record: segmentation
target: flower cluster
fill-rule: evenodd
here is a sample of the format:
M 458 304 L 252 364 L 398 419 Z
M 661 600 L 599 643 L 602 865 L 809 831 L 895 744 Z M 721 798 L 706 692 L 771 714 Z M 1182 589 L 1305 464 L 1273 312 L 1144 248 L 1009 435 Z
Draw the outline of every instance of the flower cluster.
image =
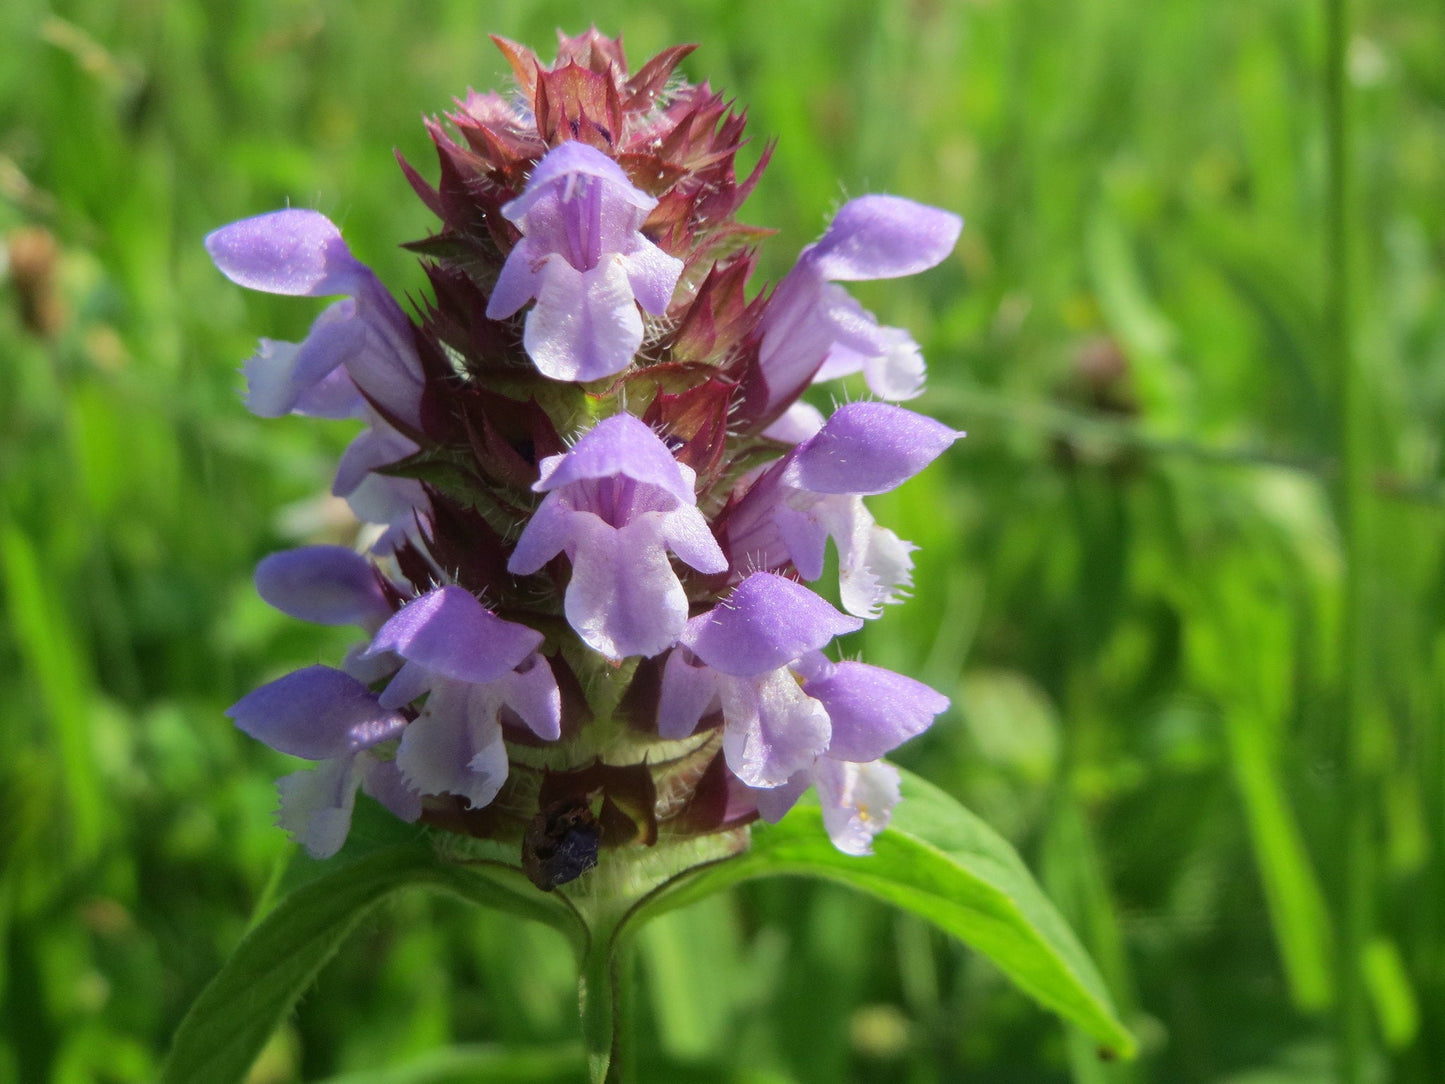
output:
M 339 667 L 309 666 L 251 692 L 228 712 L 245 733 L 318 766 L 281 779 L 280 822 L 317 858 L 338 851 L 360 789 L 406 820 L 521 845 L 521 866 L 545 890 L 575 878 L 613 850 L 739 831 L 755 818 L 779 819 L 810 785 L 817 788 L 829 834 L 842 851 L 865 854 L 898 798 L 898 774 L 880 758 L 929 725 L 948 700 L 901 674 L 824 653 L 910 586 L 912 547 L 872 520 L 863 498 L 893 489 L 938 457 L 962 434 L 890 402 L 918 395 L 925 375 L 920 350 L 904 330 L 881 326 L 839 283 L 915 274 L 944 260 L 962 228 L 957 216 L 889 195 L 850 200 L 772 291 L 747 290 L 760 231 L 735 220 L 772 151 L 741 181 L 734 170 L 744 122 L 716 92 L 674 75 L 689 47 L 670 48 L 631 75 L 619 43 L 594 32 L 562 40 L 555 64 L 501 40 L 520 87 L 512 97 L 472 93 L 430 131 L 441 165 L 435 186 L 403 160 L 407 179 L 441 222 L 433 236 L 409 246 L 421 257 L 433 296 L 410 318 L 319 212 L 288 209 L 237 222 L 208 236 L 207 249 L 223 274 L 252 290 L 335 298 L 300 344 L 264 340 L 245 368 L 247 405 L 257 414 L 362 419 L 365 428 L 342 457 L 333 488 L 373 530 L 366 552 L 321 544 L 269 556 L 256 571 L 259 594 L 281 611 L 307 621 L 360 627 L 361 638 Z M 813 383 L 859 372 L 877 400 L 845 404 L 827 418 L 799 398 Z M 836 545 L 840 610 L 805 585 L 823 577 L 828 539 Z

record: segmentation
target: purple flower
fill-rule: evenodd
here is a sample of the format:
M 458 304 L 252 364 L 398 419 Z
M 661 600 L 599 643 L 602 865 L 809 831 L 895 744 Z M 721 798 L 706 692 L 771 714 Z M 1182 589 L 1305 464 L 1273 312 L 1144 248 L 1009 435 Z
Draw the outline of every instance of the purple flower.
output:
M 723 749 L 729 769 L 750 787 L 774 787 L 786 782 L 828 748 L 832 729 L 824 704 L 806 694 L 791 668 L 800 659 L 817 651 L 836 636 L 860 628 L 862 621 L 846 616 L 800 584 L 770 573 L 758 572 L 747 578 L 712 610 L 690 621 L 677 649 L 670 654 L 664 666 L 659 705 L 658 731 L 665 740 L 687 737 L 705 715 L 721 709 L 724 719 Z
M 929 726 L 948 700 L 909 677 L 822 653 L 910 587 L 913 547 L 876 523 L 863 501 L 902 484 L 961 435 L 943 424 L 877 401 L 845 405 L 827 419 L 798 398 L 812 382 L 862 371 L 873 396 L 894 401 L 918 394 L 925 374 L 920 348 L 904 330 L 882 326 L 839 284 L 917 273 L 945 259 L 962 227 L 956 215 L 890 196 L 849 201 L 771 293 L 750 286 L 759 231 L 736 219 L 770 155 L 739 175 L 745 118 L 709 88 L 681 83 L 675 69 L 690 47 L 673 47 L 630 74 L 620 43 L 592 33 L 562 40 L 555 65 L 500 39 L 520 93 L 467 95 L 447 117 L 426 122 L 439 159 L 434 181 L 402 162 L 407 180 L 440 222 L 420 251 L 430 288 L 406 313 L 350 251 L 335 225 L 315 211 L 287 210 L 232 223 L 205 240 L 217 267 L 239 285 L 272 293 L 331 299 L 300 343 L 264 341 L 245 365 L 247 405 L 257 414 L 357 419 L 364 427 L 341 457 L 332 487 L 372 529 L 368 552 L 317 545 L 270 556 L 257 569 L 256 588 L 271 605 L 304 620 L 365 630 L 338 668 L 312 667 L 265 686 L 232 707 L 238 726 L 278 749 L 316 761 L 317 769 L 281 779 L 281 821 L 316 855 L 332 854 L 344 841 L 358 789 L 441 830 L 518 843 L 520 867 L 544 890 L 666 842 L 724 833 L 717 846 L 736 845 L 748 820 L 780 817 L 807 787 L 817 788 L 828 833 L 843 851 L 866 854 L 898 798 L 898 774 L 879 759 Z M 799 583 L 822 576 L 831 539 L 838 556 L 841 610 Z
M 293 411 L 343 417 L 360 411 L 360 397 L 348 393 L 338 371 L 342 369 L 366 396 L 408 424 L 418 425 L 423 377 L 412 342 L 410 322 L 373 273 L 353 257 L 333 222 L 313 210 L 287 209 L 238 221 L 211 233 L 205 240 L 207 250 L 220 271 L 237 284 L 267 293 L 314 297 L 349 295 L 349 299 L 330 306 L 317 320 L 301 345 L 264 340 L 258 353 L 247 363 L 248 405 L 257 414 L 274 418 Z
M 914 274 L 937 265 L 955 245 L 963 221 L 951 213 L 893 196 L 869 195 L 845 203 L 821 239 L 804 250 L 794 268 L 779 282 L 763 318 L 759 362 L 768 390 L 766 413 L 783 410 L 813 380 L 864 370 L 871 390 L 882 398 L 909 398 L 922 390 L 923 364 L 916 345 L 902 330 L 881 326 L 835 282 L 891 278 Z
M 658 716 L 659 734 L 666 740 L 685 738 L 705 716 L 720 710 L 724 718 L 723 747 L 729 769 L 748 787 L 778 793 L 758 798 L 760 812 L 780 816 L 813 780 L 819 758 L 860 763 L 873 761 L 926 728 L 949 701 L 924 684 L 881 668 L 853 662 L 831 663 L 819 651 L 835 636 L 861 627 L 860 619 L 847 617 L 801 585 L 775 574 L 759 572 L 748 577 L 712 611 L 693 619 L 664 666 Z
M 545 458 L 534 490 L 547 494 L 522 532 L 507 568 L 515 574 L 530 575 L 559 553 L 565 552 L 573 565 L 563 604 L 568 622 L 586 644 L 609 658 L 657 655 L 675 642 L 688 618 L 688 600 L 667 556 L 668 550 L 702 573 L 720 573 L 727 568 L 726 560 L 696 505 L 694 471 L 676 461 L 667 447 L 647 425 L 631 415 L 619 414 L 598 423 L 567 454 Z
M 524 234 L 507 258 L 487 305 L 488 318 L 507 318 L 535 297 L 537 304 L 527 315 L 523 342 L 528 355 L 543 374 L 557 380 L 591 381 L 625 369 L 643 342 L 643 324 L 637 305 L 657 316 L 665 312 L 684 265 L 641 235 L 640 228 L 657 201 L 633 186 L 615 160 L 582 142 L 567 141 L 548 152 L 537 165 L 521 197 L 508 203 L 501 212 Z
M 357 789 L 363 788 L 403 820 L 414 821 L 421 815 L 420 798 L 402 784 L 394 763 L 374 756 L 372 749 L 401 735 L 407 724 L 403 714 L 383 707 L 376 696 L 355 678 L 326 666 L 312 666 L 262 686 L 232 705 L 226 713 L 242 731 L 284 753 L 320 762 L 317 769 L 285 776 L 277 783 L 281 798 L 277 822 L 297 839 L 314 858 L 326 858 L 340 850 L 348 832 Z
M 827 750 L 777 788 L 755 790 L 752 795 L 761 817 L 773 823 L 780 819 L 810 785 L 817 788 L 826 827 L 835 845 L 848 854 L 871 854 L 871 839 L 886 826 L 899 796 L 898 771 L 879 758 L 924 730 L 950 705 L 948 699 L 922 683 L 882 668 L 855 662 L 832 663 L 816 653 L 800 661 L 804 693 L 826 707 L 832 732 Z
M 860 617 L 875 617 L 911 583 L 912 546 L 887 529 L 877 526 L 861 497 L 889 491 L 923 469 L 962 435 L 948 426 L 902 408 L 878 403 L 855 403 L 842 406 L 818 431 L 800 442 L 784 458 L 756 479 L 728 518 L 727 537 L 734 569 L 779 568 L 791 563 L 807 581 L 822 575 L 827 538 L 833 538 L 839 552 L 840 594 L 845 610 Z
M 333 487 L 334 494 L 346 498 L 357 518 L 386 528 L 373 549 L 388 554 L 414 530 L 416 519 L 429 513 L 429 503 L 417 481 L 372 473 L 415 453 L 419 447 L 384 421 L 378 407 L 405 424 L 419 427 L 423 376 L 411 339 L 411 324 L 373 273 L 353 257 L 335 225 L 317 211 L 287 209 L 236 222 L 208 235 L 205 246 L 220 270 L 239 285 L 271 293 L 317 297 L 344 293 L 352 296 L 325 309 L 302 344 L 265 340 L 245 366 L 248 408 L 261 416 L 278 417 L 292 412 L 330 418 L 362 417 L 369 424 L 344 456 Z
M 402 735 L 395 761 L 406 783 L 424 794 L 452 793 L 465 797 L 474 808 L 490 804 L 508 775 L 502 721 L 514 717 L 543 739 L 554 740 L 560 735 L 560 693 L 547 661 L 536 651 L 544 639 L 538 631 L 498 618 L 461 587 L 444 586 L 410 601 L 378 630 L 368 654 L 390 653 L 405 660 L 378 700 L 383 708 L 399 708 L 425 695 L 427 701 Z

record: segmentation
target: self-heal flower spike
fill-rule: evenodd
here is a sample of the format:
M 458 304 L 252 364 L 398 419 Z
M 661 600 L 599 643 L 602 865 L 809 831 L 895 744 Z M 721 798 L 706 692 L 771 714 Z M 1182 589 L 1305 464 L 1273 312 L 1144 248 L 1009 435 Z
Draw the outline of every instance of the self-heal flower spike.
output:
M 665 253 L 639 231 L 657 201 L 634 187 L 614 159 L 583 143 L 569 140 L 547 153 L 536 168 L 522 196 L 502 207 L 502 214 L 524 234 L 508 256 L 486 309 L 492 319 L 509 317 L 534 297 L 537 305 L 527 314 L 523 346 L 542 374 L 557 380 L 592 381 L 624 370 L 643 342 L 644 327 L 637 305 L 656 316 L 666 312 L 684 262 Z
M 246 366 L 247 404 L 259 415 L 303 414 L 361 426 L 336 471 L 333 488 L 371 528 L 351 548 L 313 545 L 268 557 L 256 572 L 261 596 L 294 618 L 362 630 L 337 667 L 308 667 L 262 687 L 230 709 L 240 729 L 317 767 L 281 779 L 281 823 L 318 858 L 342 847 L 358 789 L 409 821 L 512 849 L 521 872 L 548 892 L 601 867 L 585 892 L 643 892 L 690 865 L 747 847 L 750 822 L 780 818 L 807 788 L 817 789 L 828 834 L 843 852 L 867 854 L 898 801 L 898 772 L 880 758 L 929 726 L 949 702 L 911 677 L 836 656 L 836 639 L 858 629 L 911 584 L 913 547 L 874 521 L 863 501 L 903 483 L 943 453 L 961 434 L 922 415 L 880 402 L 851 403 L 826 416 L 799 398 L 814 382 L 860 370 L 875 397 L 902 400 L 921 390 L 923 358 L 908 332 L 879 324 L 839 283 L 915 274 L 943 261 L 962 226 L 956 215 L 888 195 L 850 200 L 773 290 L 750 280 L 762 232 L 736 219 L 773 150 L 739 178 L 744 119 L 722 95 L 675 74 L 689 47 L 674 47 L 630 73 L 620 42 L 592 33 L 562 40 L 553 65 L 518 44 L 498 41 L 519 82 L 513 95 L 471 93 L 427 127 L 437 154 L 432 174 L 402 162 L 406 178 L 437 219 L 435 234 L 407 246 L 421 256 L 429 289 L 403 310 L 318 211 L 286 210 L 239 221 L 206 238 L 217 267 L 241 286 L 300 297 L 333 298 L 300 344 L 265 341 Z M 802 584 L 822 577 L 829 538 L 838 551 L 840 609 Z

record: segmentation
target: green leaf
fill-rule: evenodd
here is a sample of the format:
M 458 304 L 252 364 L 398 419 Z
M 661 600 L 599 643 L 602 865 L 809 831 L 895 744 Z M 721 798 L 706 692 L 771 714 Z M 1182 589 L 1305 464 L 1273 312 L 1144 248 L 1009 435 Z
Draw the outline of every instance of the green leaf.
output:
M 1009 844 L 948 795 L 904 771 L 902 797 L 888 828 L 875 839 L 873 856 L 857 857 L 838 852 L 829 841 L 817 807 L 798 807 L 779 824 L 755 826 L 751 850 L 671 881 L 635 908 L 626 923 L 631 929 L 655 916 L 745 880 L 772 875 L 807 875 L 835 881 L 868 893 L 922 917 L 990 958 L 1019 987 L 1088 1033 L 1113 1053 L 1127 1058 L 1135 1052 L 1136 1042 L 1119 1020 L 1095 966 Z
M 475 903 L 545 922 L 567 933 L 580 950 L 584 936 L 574 911 L 561 897 L 538 894 L 516 870 L 489 864 L 461 866 L 442 861 L 428 845 L 412 845 L 379 850 L 304 885 L 284 900 L 246 936 L 222 970 L 203 991 L 179 1027 L 161 1079 L 164 1084 L 231 1084 L 242 1081 L 267 1039 L 345 939 L 382 900 L 400 889 L 422 885 L 455 893 Z

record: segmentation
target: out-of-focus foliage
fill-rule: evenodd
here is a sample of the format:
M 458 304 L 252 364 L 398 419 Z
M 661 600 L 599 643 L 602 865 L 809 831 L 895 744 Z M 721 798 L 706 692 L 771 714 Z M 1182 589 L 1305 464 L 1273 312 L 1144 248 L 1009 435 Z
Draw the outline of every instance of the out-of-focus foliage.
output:
M 682 39 L 702 43 L 686 70 L 748 103 L 754 132 L 781 142 L 745 219 L 780 230 L 764 269 L 776 278 L 845 195 L 891 191 L 962 212 L 968 222 L 957 256 L 925 278 L 858 289 L 883 320 L 913 328 L 932 363 L 928 410 L 971 433 L 945 461 L 879 504 L 878 517 L 918 544 L 917 596 L 868 629 L 866 656 L 950 692 L 956 709 L 898 759 L 964 800 L 1021 849 L 1102 968 L 1144 1050 L 1134 1065 L 1104 1063 L 982 961 L 868 899 L 800 882 L 762 882 L 661 918 L 642 937 L 635 1041 L 645 1081 L 1309 1081 L 1332 1078 L 1341 992 L 1362 991 L 1368 1068 L 1382 1080 L 1433 1081 L 1445 1050 L 1445 483 L 1440 440 L 1445 427 L 1445 23 L 1422 0 L 1362 0 L 1354 5 L 1345 88 L 1353 121 L 1349 301 L 1367 447 L 1362 531 L 1344 532 L 1331 489 L 1339 473 L 1338 374 L 1330 358 L 1324 5 L 1068 0 L 635 4 L 186 2 L 12 0 L 0 6 L 0 302 L 0 1081 L 148 1082 L 182 1013 L 280 883 L 291 848 L 269 822 L 282 759 L 232 731 L 220 712 L 247 689 L 298 664 L 338 659 L 347 641 L 268 611 L 248 582 L 257 558 L 302 539 L 346 539 L 346 522 L 320 497 L 346 427 L 250 418 L 235 399 L 236 367 L 260 336 L 299 338 L 312 314 L 225 283 L 199 244 L 213 226 L 289 203 L 325 210 L 395 291 L 418 293 L 423 278 L 398 245 L 429 228 L 390 154 L 431 167 L 420 117 L 505 76 L 488 31 L 545 47 L 555 26 L 624 31 L 635 59 Z M 255 1069 L 253 1081 L 566 1080 L 577 1033 L 570 953 L 555 934 L 439 897 L 404 895 L 349 942 Z M 1362 706 L 1345 718 L 1345 635 L 1364 653 Z M 1342 807 L 1368 820 L 1370 848 L 1343 845 Z M 1341 609 L 1350 567 L 1365 603 L 1356 620 Z

